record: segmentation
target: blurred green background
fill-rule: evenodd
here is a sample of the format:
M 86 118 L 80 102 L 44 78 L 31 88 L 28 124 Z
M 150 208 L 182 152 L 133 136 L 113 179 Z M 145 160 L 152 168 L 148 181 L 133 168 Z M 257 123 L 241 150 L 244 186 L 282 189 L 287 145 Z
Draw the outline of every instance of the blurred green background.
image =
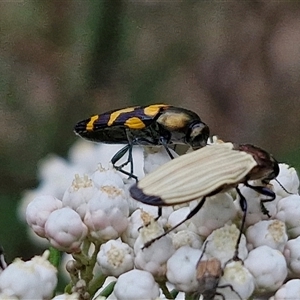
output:
M 0 242 L 5 248 L 8 262 L 17 256 L 28 258 L 41 250 L 30 243 L 25 233 L 26 225 L 17 221 L 16 208 L 24 190 L 37 187 L 37 164 L 40 159 L 53 152 L 65 157 L 69 148 L 78 139 L 73 133 L 73 127 L 76 122 L 93 114 L 130 105 L 146 105 L 152 103 L 165 103 L 192 109 L 210 126 L 211 132 L 226 140 L 256 144 L 273 153 L 278 160 L 287 162 L 300 170 L 300 138 L 299 134 L 300 122 L 300 2 L 260 1 L 134 1 L 51 0 L 45 1 L 0 1 L 0 148 L 1 170 L 0 193 L 1 206 L 0 215 Z

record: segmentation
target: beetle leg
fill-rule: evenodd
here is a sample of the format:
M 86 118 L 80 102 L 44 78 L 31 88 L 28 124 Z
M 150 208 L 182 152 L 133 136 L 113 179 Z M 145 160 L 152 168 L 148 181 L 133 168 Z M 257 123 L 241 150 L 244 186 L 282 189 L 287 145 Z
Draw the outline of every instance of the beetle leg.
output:
M 199 259 L 197 263 L 197 266 L 199 264 L 202 258 L 203 257 L 206 250 L 206 249 L 208 242 L 209 241 L 205 241 L 203 248 L 203 250 Z
M 158 207 L 158 215 L 155 219 L 156 222 L 162 215 L 162 207 Z
M 246 182 L 245 185 L 246 186 L 250 188 L 263 195 L 270 197 L 269 199 L 263 199 L 260 201 L 261 211 L 270 218 L 271 217 L 269 213 L 269 212 L 264 205 L 265 202 L 269 202 L 274 200 L 276 198 L 276 194 L 273 191 L 266 187 L 262 186 L 253 186 Z
M 112 157 L 111 161 L 115 169 L 119 171 L 124 174 L 129 176 L 129 178 L 133 178 L 137 181 L 138 181 L 137 176 L 136 177 L 133 173 L 133 161 L 132 152 L 133 144 L 131 143 L 129 144 L 128 144 L 122 148 Z M 128 157 L 126 162 L 118 166 L 116 166 L 116 164 L 126 153 L 127 151 L 128 153 Z M 129 162 L 130 164 L 130 172 L 123 170 L 123 167 L 127 165 Z
M 191 218 L 201 209 L 205 202 L 206 198 L 207 197 L 203 197 L 201 200 L 193 210 L 191 210 L 189 214 L 181 221 L 173 227 L 169 229 L 162 234 L 151 240 L 145 243 L 142 249 L 149 247 L 152 243 L 166 235 L 178 227 Z
M 235 254 L 234 252 L 233 260 L 236 261 L 240 260 L 238 256 L 238 252 L 239 244 L 241 240 L 243 229 L 245 225 L 246 216 L 247 210 L 247 202 L 245 198 L 240 191 L 238 187 L 236 187 L 236 190 L 238 194 L 240 197 L 240 201 L 239 201 L 241 209 L 242 209 L 243 213 L 242 224 L 241 222 L 240 232 L 237 241 L 235 249 Z
M 115 167 L 116 166 L 114 166 L 117 171 L 118 171 L 128 176 L 128 178 L 133 178 L 137 183 L 138 181 L 138 177 L 135 175 L 122 169 L 118 166 Z
M 223 299 L 221 300 L 226 300 L 223 294 L 218 292 L 214 292 L 216 293 L 214 295 L 210 295 L 209 294 L 209 298 L 206 298 L 206 299 L 210 299 L 214 299 L 215 296 L 219 296 Z M 205 299 L 205 297 L 202 299 L 205 300 Z M 214 297 L 212 298 L 211 297 L 211 296 Z
M 118 167 L 114 165 L 126 154 L 127 151 L 128 153 L 130 146 L 128 143 L 127 145 L 122 148 L 116 153 L 115 154 L 112 158 L 111 161 L 114 166 L 115 167 L 117 168 Z M 128 161 L 123 164 L 119 166 L 121 168 L 128 164 L 130 162 L 127 160 Z
M 172 159 L 174 159 L 174 157 L 170 151 L 168 147 L 168 145 L 165 139 L 166 138 L 161 137 L 160 140 L 161 145 L 163 146 L 170 157 Z

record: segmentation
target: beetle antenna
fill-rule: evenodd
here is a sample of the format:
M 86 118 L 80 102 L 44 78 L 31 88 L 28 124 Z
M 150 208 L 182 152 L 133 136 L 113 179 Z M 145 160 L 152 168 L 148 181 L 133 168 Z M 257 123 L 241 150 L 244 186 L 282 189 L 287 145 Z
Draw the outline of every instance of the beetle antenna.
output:
M 280 181 L 275 178 L 275 180 L 284 191 L 289 194 L 291 195 L 294 194 L 290 192 L 279 182 Z
M 142 250 L 150 246 L 151 244 L 157 240 L 158 240 L 172 231 L 177 228 L 182 224 L 193 217 L 202 207 L 204 205 L 206 198 L 207 197 L 203 197 L 196 207 L 192 209 L 188 215 L 180 222 L 174 226 L 170 228 L 162 234 L 145 243 L 143 247 L 142 246 Z
M 202 258 L 203 257 L 206 250 L 206 249 L 208 242 L 209 241 L 205 241 L 203 248 L 203 250 L 199 259 L 197 263 L 197 266 L 199 264 Z

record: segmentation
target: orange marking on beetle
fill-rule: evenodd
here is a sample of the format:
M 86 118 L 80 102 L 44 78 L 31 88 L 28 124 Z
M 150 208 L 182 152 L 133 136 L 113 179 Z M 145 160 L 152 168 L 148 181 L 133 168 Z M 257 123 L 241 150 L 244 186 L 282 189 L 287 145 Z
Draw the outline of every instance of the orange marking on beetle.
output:
M 152 117 L 154 117 L 159 111 L 162 107 L 167 107 L 165 108 L 169 107 L 169 105 L 161 104 L 156 104 L 154 105 L 150 105 L 144 108 L 144 111 L 145 115 Z
M 107 124 L 109 126 L 111 126 L 114 122 L 122 113 L 126 113 L 134 111 L 136 107 L 128 107 L 130 108 L 125 108 L 120 110 L 114 111 L 116 112 L 111 113 L 109 120 Z
M 140 118 L 136 117 L 132 117 L 127 120 L 126 119 L 125 126 L 126 126 L 130 128 L 131 129 L 141 129 L 145 128 L 145 125 Z
M 89 122 L 87 123 L 86 128 L 87 131 L 93 131 L 93 127 L 96 120 L 97 121 L 99 119 L 99 115 L 96 115 L 91 117 Z

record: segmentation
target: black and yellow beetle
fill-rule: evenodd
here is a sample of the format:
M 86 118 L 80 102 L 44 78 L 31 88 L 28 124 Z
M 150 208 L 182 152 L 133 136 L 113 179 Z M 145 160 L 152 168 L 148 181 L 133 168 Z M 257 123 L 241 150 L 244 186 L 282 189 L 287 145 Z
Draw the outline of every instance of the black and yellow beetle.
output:
M 240 197 L 240 205 L 243 212 L 243 217 L 240 234 L 237 243 L 235 258 L 238 259 L 238 247 L 245 222 L 247 208 L 247 204 L 246 200 L 238 188 L 238 184 L 242 183 L 246 186 L 270 198 L 261 200 L 261 208 L 263 213 L 269 215 L 268 211 L 263 204 L 266 202 L 273 201 L 276 196 L 274 192 L 267 187 L 269 181 L 276 178 L 279 173 L 279 165 L 272 155 L 261 149 L 252 145 L 235 145 L 231 143 L 216 143 L 204 147 L 195 151 L 181 156 L 161 166 L 156 170 L 146 176 L 130 188 L 130 193 L 133 198 L 143 203 L 160 207 L 166 206 L 170 206 L 188 202 L 199 199 L 200 201 L 196 207 L 178 224 L 167 231 L 163 234 L 145 244 L 145 248 L 155 241 L 179 226 L 198 212 L 205 203 L 206 198 L 217 194 L 221 192 L 225 192 L 234 187 Z M 248 183 L 249 180 L 262 180 L 262 186 L 253 186 Z
M 111 111 L 98 115 L 93 116 L 76 124 L 74 130 L 76 134 L 88 140 L 98 142 L 113 144 L 127 144 L 123 148 L 114 155 L 111 160 L 115 168 L 127 175 L 134 178 L 133 171 L 133 166 L 132 149 L 133 145 L 163 145 L 171 158 L 173 158 L 167 146 L 173 144 L 186 144 L 190 146 L 194 149 L 200 148 L 206 145 L 209 135 L 209 129 L 207 125 L 201 121 L 200 117 L 195 113 L 186 109 L 169 105 L 161 104 L 153 104 L 155 105 L 129 107 Z M 127 162 L 119 166 L 114 165 L 128 152 L 128 157 Z M 127 172 L 121 169 L 130 162 L 131 165 L 131 173 Z

